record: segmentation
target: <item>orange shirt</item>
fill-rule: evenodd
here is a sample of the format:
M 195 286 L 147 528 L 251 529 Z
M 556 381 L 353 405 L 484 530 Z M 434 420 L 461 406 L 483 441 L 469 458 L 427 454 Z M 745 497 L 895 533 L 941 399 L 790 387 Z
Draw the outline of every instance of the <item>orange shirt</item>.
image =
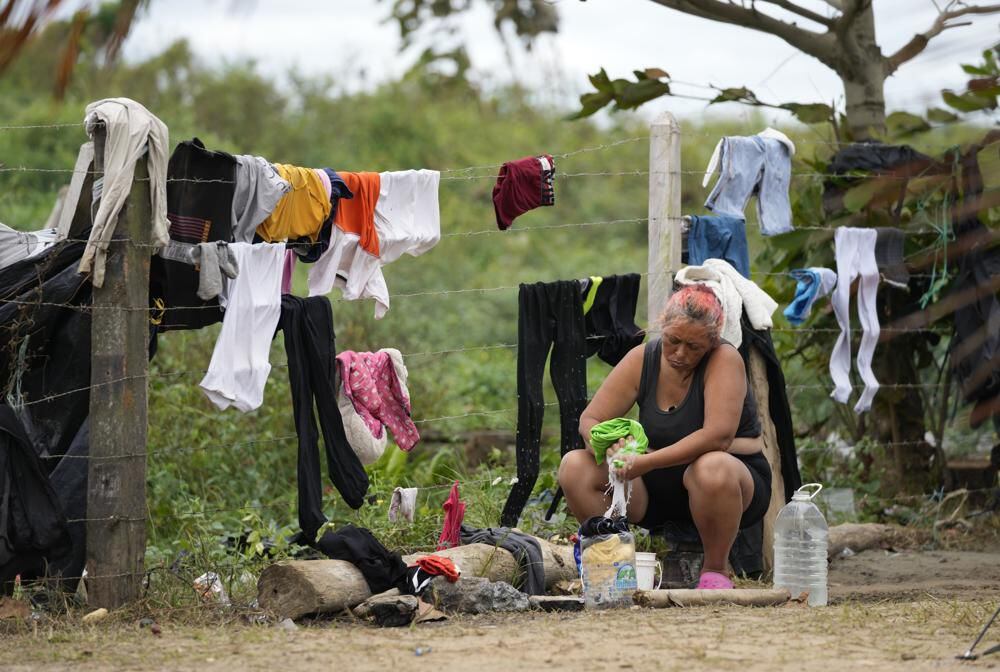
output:
M 355 197 L 351 199 L 340 199 L 335 220 L 336 226 L 346 233 L 353 233 L 360 237 L 359 245 L 366 251 L 376 257 L 379 257 L 379 241 L 374 221 L 374 211 L 380 192 L 380 174 L 373 172 L 350 173 L 337 171 Z
M 292 189 L 280 199 L 271 215 L 258 226 L 256 231 L 267 242 L 280 241 L 308 236 L 313 243 L 317 241 L 323 223 L 330 214 L 331 203 L 324 184 L 314 170 L 286 164 L 274 164 L 279 174 L 292 185 Z

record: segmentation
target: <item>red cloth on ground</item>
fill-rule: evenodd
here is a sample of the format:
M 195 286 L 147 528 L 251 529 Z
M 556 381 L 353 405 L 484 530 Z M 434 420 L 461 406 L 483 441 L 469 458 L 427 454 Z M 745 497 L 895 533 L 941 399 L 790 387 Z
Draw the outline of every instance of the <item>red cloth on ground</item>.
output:
M 465 503 L 460 501 L 459 496 L 458 481 L 455 481 L 451 489 L 448 499 L 444 502 L 443 507 L 445 514 L 442 531 L 438 543 L 437 550 L 443 550 L 460 545 L 460 528 L 463 520 L 466 507 Z
M 459 572 L 453 561 L 445 557 L 434 555 L 427 555 L 416 560 L 415 564 L 429 574 L 437 576 L 443 576 L 450 582 L 456 582 L 459 578 Z
M 541 155 L 504 163 L 501 167 L 492 193 L 497 225 L 500 230 L 508 229 L 516 217 L 539 206 L 549 206 L 554 204 L 554 194 L 553 179 L 555 170 L 554 161 L 550 155 Z

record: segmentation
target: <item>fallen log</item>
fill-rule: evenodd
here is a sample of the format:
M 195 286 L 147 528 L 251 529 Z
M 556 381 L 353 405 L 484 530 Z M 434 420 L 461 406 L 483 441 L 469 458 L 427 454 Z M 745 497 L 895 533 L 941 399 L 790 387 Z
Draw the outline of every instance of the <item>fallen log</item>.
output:
M 372 595 L 361 572 L 351 563 L 338 560 L 307 560 L 303 561 L 283 561 L 270 566 L 263 571 L 258 582 L 258 603 L 260 607 L 275 614 L 280 618 L 295 618 L 314 613 L 336 613 L 360 604 Z M 447 557 L 459 566 L 466 577 L 484 577 L 494 581 L 513 582 L 518 571 L 517 562 L 511 553 L 503 549 L 485 544 L 470 544 L 434 553 Z M 546 588 L 561 580 L 577 578 L 572 547 L 555 545 L 540 539 L 545 570 Z M 410 563 L 427 553 L 404 556 L 404 562 Z
M 640 606 L 653 608 L 686 607 L 729 604 L 740 606 L 775 606 L 787 602 L 790 598 L 789 591 L 784 589 L 722 589 L 718 590 L 696 589 L 671 589 L 664 590 L 637 591 L 632 599 Z
M 828 558 L 833 559 L 839 556 L 847 547 L 854 553 L 859 553 L 865 550 L 874 549 L 905 548 L 916 546 L 920 541 L 920 536 L 918 532 L 897 526 L 873 523 L 846 523 L 830 527 L 828 541 Z
M 488 578 L 492 581 L 504 581 L 512 584 L 515 579 L 519 580 L 517 564 L 513 555 L 504 549 L 486 544 L 472 544 L 442 551 L 412 554 L 403 557 L 404 562 L 411 565 L 419 558 L 431 554 L 442 555 L 453 560 L 463 572 L 463 576 L 471 576 Z M 541 550 L 546 588 L 564 580 L 571 580 L 579 578 L 573 553 L 573 547 L 554 544 L 543 539 L 536 538 Z

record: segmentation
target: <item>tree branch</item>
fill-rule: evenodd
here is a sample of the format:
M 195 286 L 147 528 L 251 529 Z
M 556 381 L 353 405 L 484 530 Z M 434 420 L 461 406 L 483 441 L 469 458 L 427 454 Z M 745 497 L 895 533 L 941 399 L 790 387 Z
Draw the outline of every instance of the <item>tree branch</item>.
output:
M 820 33 L 804 29 L 793 23 L 788 23 L 772 17 L 759 11 L 752 7 L 745 7 L 722 0 L 651 0 L 654 2 L 668 8 L 698 17 L 748 28 L 773 35 L 782 39 L 796 48 L 830 66 L 837 54 L 836 40 L 831 33 Z
M 886 75 L 888 76 L 895 72 L 901 65 L 913 59 L 923 51 L 931 40 L 945 30 L 970 24 L 967 22 L 956 24 L 948 22 L 960 17 L 973 14 L 988 14 L 1000 12 L 1000 4 L 980 6 L 960 6 L 954 9 L 949 9 L 957 4 L 953 0 L 939 13 L 931 27 L 926 32 L 915 35 L 912 39 L 893 54 L 885 59 Z
M 834 26 L 836 20 L 832 19 L 808 9 L 799 6 L 787 0 L 761 0 L 759 1 L 774 5 L 802 17 L 825 26 L 829 29 Z
M 841 5 L 842 14 L 839 18 L 835 29 L 837 33 L 843 35 L 849 31 L 857 16 L 864 7 L 866 3 L 870 3 L 872 0 L 840 0 L 839 4 Z

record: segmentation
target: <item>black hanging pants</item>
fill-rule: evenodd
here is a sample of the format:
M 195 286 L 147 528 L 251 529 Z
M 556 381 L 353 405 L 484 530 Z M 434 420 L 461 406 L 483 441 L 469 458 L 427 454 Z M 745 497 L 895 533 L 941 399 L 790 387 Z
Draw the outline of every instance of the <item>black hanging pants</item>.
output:
M 519 294 L 518 348 L 517 367 L 518 415 L 516 442 L 517 472 L 518 481 L 513 487 L 501 515 L 501 526 L 515 527 L 538 477 L 542 423 L 544 414 L 543 378 L 545 363 L 551 349 L 550 375 L 559 403 L 560 413 L 562 454 L 583 446 L 578 427 L 580 417 L 587 403 L 586 374 L 586 335 L 579 282 L 574 280 L 545 283 L 520 284 Z
M 323 435 L 329 477 L 348 505 L 355 509 L 360 508 L 369 484 L 366 472 L 347 440 L 336 398 L 335 338 L 331 305 L 325 297 L 303 298 L 287 294 L 282 296 L 279 328 L 283 331 L 288 364 L 293 409 L 298 440 L 298 466 L 297 470 L 299 522 L 306 541 L 313 545 L 318 529 L 327 521 L 322 508 L 322 490 L 318 449 L 318 435 L 313 408 L 315 404 Z
M 586 354 L 588 358 L 596 354 L 610 366 L 616 366 L 633 347 L 642 343 L 646 333 L 634 323 L 639 293 L 640 277 L 637 273 L 628 274 L 605 276 L 596 291 L 593 304 L 585 316 L 585 329 L 587 340 Z

